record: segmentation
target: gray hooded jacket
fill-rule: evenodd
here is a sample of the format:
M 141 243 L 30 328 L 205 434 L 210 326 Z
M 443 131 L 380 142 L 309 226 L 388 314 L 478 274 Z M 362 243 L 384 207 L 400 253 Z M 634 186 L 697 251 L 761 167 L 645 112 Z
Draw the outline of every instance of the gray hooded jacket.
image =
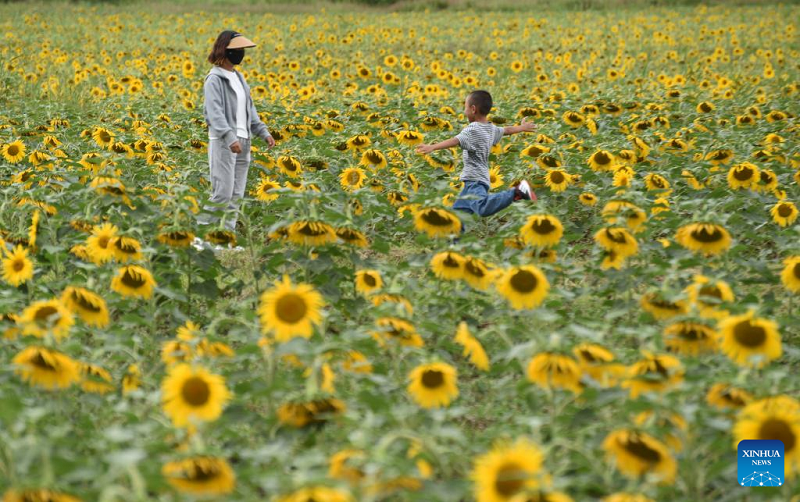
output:
M 230 145 L 237 141 L 236 126 L 236 114 L 237 96 L 221 69 L 215 65 L 206 77 L 204 85 L 204 117 L 211 134 L 225 141 L 225 144 Z M 247 122 L 251 138 L 255 136 L 266 139 L 271 136 L 266 126 L 259 118 L 250 93 L 250 89 L 244 78 L 238 71 L 234 70 L 241 83 L 247 97 Z

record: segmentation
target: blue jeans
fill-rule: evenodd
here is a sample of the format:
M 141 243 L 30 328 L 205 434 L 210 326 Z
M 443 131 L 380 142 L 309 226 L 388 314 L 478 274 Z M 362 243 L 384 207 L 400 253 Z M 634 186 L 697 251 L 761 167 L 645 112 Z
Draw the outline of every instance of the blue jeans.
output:
M 489 194 L 490 187 L 484 183 L 479 181 L 464 180 L 464 187 L 451 208 L 473 214 L 477 214 L 483 217 L 492 215 L 512 204 L 514 200 L 515 188 L 492 194 Z M 466 195 L 476 196 L 476 198 L 468 199 L 461 199 Z M 464 231 L 464 226 L 462 221 L 462 234 Z

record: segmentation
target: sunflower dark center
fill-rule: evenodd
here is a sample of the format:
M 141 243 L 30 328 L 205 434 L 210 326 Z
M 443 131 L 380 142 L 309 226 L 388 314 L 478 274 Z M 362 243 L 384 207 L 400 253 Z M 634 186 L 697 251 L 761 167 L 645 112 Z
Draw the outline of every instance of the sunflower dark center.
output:
M 352 171 L 347 174 L 346 180 L 349 185 L 354 185 L 358 183 L 360 181 L 361 177 L 359 172 L 357 171 Z
M 307 310 L 307 306 L 305 300 L 300 295 L 293 293 L 289 293 L 280 297 L 276 303 L 276 315 L 281 321 L 292 324 L 296 323 L 305 317 Z
M 778 206 L 777 212 L 780 217 L 787 218 L 792 215 L 792 207 L 787 204 L 782 204 Z
M 137 251 L 136 247 L 132 244 L 122 239 L 115 240 L 115 247 L 120 251 L 126 254 L 135 254 Z
M 653 185 L 660 188 L 664 186 L 664 180 L 659 176 L 653 176 L 652 180 L 651 180 Z
M 534 274 L 526 270 L 520 270 L 512 276 L 510 280 L 510 284 L 515 290 L 521 293 L 529 293 L 535 290 L 538 284 L 538 280 Z
M 800 279 L 800 262 L 799 262 L 795 264 L 793 268 L 793 274 L 795 277 L 796 278 Z
M 146 281 L 143 275 L 137 273 L 130 270 L 126 270 L 121 279 L 121 282 L 125 285 L 131 288 L 136 289 L 140 288 L 146 284 Z
M 734 337 L 738 343 L 746 347 L 758 347 L 764 344 L 766 337 L 766 332 L 764 328 L 752 324 L 750 320 L 746 320 L 738 323 L 734 328 Z
M 373 164 L 377 164 L 381 163 L 383 159 L 379 153 L 375 151 L 369 151 L 366 156 L 368 161 Z
M 442 261 L 443 266 L 450 268 L 460 268 L 460 266 L 459 262 L 455 259 L 449 254 L 448 254 L 444 260 Z M 800 263 L 796 268 L 799 273 L 800 271 Z
M 484 277 L 485 274 L 482 268 L 471 260 L 465 264 L 465 269 L 469 274 L 480 278 Z
M 427 388 L 432 389 L 441 387 L 444 383 L 444 376 L 442 372 L 437 370 L 428 370 L 423 373 L 421 380 L 422 385 Z
M 197 407 L 205 405 L 208 402 L 211 392 L 209 385 L 202 378 L 194 376 L 185 381 L 181 389 L 181 395 L 184 401 L 193 406 Z
M 737 406 L 742 406 L 747 403 L 738 395 L 734 395 L 728 391 L 724 391 L 721 395 L 724 399 L 733 404 Z
M 326 228 L 320 225 L 313 225 L 309 223 L 306 223 L 300 227 L 298 231 L 299 233 L 304 235 L 313 237 L 323 235 L 327 233 Z
M 734 178 L 740 181 L 745 181 L 750 179 L 753 177 L 754 173 L 753 169 L 745 166 L 746 167 L 737 168 L 734 172 Z
M 18 155 L 19 151 L 20 151 L 18 146 L 13 144 L 8 147 L 7 151 L 9 155 L 13 157 L 14 156 Z
M 621 244 L 627 243 L 627 239 L 624 233 L 620 231 L 611 229 L 606 229 L 606 235 L 610 241 Z
M 595 153 L 594 158 L 595 163 L 603 165 L 609 163 L 611 159 L 609 155 L 604 152 L 599 152 Z
M 723 240 L 723 234 L 721 230 L 716 227 L 712 227 L 710 232 L 707 227 L 703 227 L 692 231 L 691 235 L 693 239 L 702 243 L 714 243 Z
M 38 309 L 34 315 L 34 319 L 38 322 L 45 322 L 52 316 L 58 313 L 57 309 L 51 306 L 45 306 Z
M 659 462 L 661 460 L 661 456 L 659 452 L 651 448 L 640 439 L 637 437 L 631 437 L 623 444 L 623 448 L 631 454 L 645 462 L 654 464 Z
M 110 238 L 106 236 L 102 236 L 100 237 L 99 237 L 97 242 L 98 242 L 99 247 L 106 249 L 108 246 Z
M 495 490 L 504 497 L 509 498 L 521 491 L 525 484 L 526 473 L 519 464 L 509 462 L 501 466 L 498 470 L 495 482 Z
M 712 297 L 722 301 L 722 291 L 718 287 L 714 286 L 702 286 L 699 292 L 699 296 Z
M 216 478 L 219 473 L 217 468 L 213 465 L 202 465 L 196 462 L 195 462 L 193 466 L 194 468 L 190 474 L 189 478 L 194 481 L 204 482 Z
M 550 179 L 552 183 L 559 184 L 564 182 L 565 181 L 565 177 L 561 172 L 555 171 L 550 174 Z
M 586 349 L 582 349 L 581 351 L 580 349 L 580 354 L 583 359 L 589 362 L 593 362 L 597 361 L 597 360 L 591 351 Z
M 697 341 L 705 338 L 705 335 L 703 331 L 693 327 L 685 326 L 678 332 L 678 336 L 682 339 L 688 341 Z
M 558 160 L 551 156 L 542 156 L 542 161 L 546 166 L 551 167 L 558 167 Z M 560 180 L 554 176 L 557 174 L 562 174 L 560 173 L 553 173 L 550 180 L 556 183 L 561 183 L 563 180 L 563 178 Z
M 74 291 L 71 296 L 72 300 L 79 305 L 81 309 L 90 311 L 95 312 L 101 312 L 101 307 L 90 300 L 84 295 Z
M 427 224 L 434 226 L 440 226 L 444 227 L 453 224 L 453 220 L 447 215 L 436 210 L 430 210 L 422 212 L 421 217 Z
M 363 279 L 367 286 L 372 287 L 376 286 L 377 282 L 375 278 L 372 275 L 368 274 L 364 274 Z
M 25 262 L 21 259 L 16 259 L 18 260 L 14 260 L 13 265 L 12 267 L 15 272 L 19 272 L 23 270 L 25 266 Z
M 772 439 L 782 440 L 786 454 L 792 451 L 796 444 L 797 439 L 789 424 L 788 424 L 783 420 L 775 418 L 770 418 L 762 423 L 759 430 L 759 438 Z
M 542 235 L 546 235 L 551 233 L 556 230 L 555 225 L 548 219 L 540 219 L 532 222 L 532 229 L 537 233 Z

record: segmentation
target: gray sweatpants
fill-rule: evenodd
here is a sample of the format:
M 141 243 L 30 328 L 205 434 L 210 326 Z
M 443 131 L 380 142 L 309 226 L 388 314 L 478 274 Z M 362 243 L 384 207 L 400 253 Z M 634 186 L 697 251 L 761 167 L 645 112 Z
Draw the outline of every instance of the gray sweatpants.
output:
M 238 138 L 242 151 L 239 155 L 233 152 L 223 139 L 209 140 L 208 151 L 210 174 L 212 189 L 212 195 L 198 219 L 198 224 L 210 224 L 219 221 L 220 216 L 211 213 L 225 212 L 224 227 L 234 232 L 236 224 L 239 206 L 238 201 L 244 196 L 251 157 L 250 152 L 250 139 Z

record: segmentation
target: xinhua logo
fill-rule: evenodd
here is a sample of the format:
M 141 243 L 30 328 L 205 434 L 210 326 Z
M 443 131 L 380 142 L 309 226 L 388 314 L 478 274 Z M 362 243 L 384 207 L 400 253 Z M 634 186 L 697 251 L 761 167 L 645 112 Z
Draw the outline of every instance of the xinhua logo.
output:
M 784 443 L 779 440 L 741 440 L 738 445 L 738 481 L 741 486 L 756 487 L 771 487 L 782 486 L 784 479 Z

